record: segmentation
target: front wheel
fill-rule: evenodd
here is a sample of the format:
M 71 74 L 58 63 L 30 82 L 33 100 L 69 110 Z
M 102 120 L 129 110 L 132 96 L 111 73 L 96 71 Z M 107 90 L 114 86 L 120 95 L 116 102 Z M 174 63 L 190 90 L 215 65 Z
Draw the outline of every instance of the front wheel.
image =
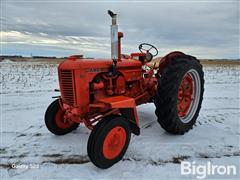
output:
M 50 104 L 46 111 L 45 116 L 45 124 L 49 131 L 56 135 L 64 135 L 76 129 L 79 125 L 79 123 L 74 122 L 68 119 L 64 119 L 64 115 L 65 113 L 61 108 L 59 104 L 59 100 L 57 99 Z
M 183 134 L 191 129 L 195 122 L 198 116 L 200 110 L 203 97 L 204 85 L 204 74 L 202 68 L 202 66 L 197 59 L 189 56 L 178 58 L 172 60 L 167 66 L 162 73 L 158 81 L 157 95 L 155 100 L 156 110 L 155 112 L 158 118 L 158 121 L 160 124 L 167 132 L 175 134 Z
M 125 153 L 128 147 L 130 140 L 131 133 L 129 123 L 127 120 L 120 116 L 109 116 L 102 120 L 95 126 L 90 135 L 88 141 L 87 149 L 88 155 L 93 164 L 102 169 L 104 169 L 108 168 L 112 166 L 116 163 L 121 160 Z

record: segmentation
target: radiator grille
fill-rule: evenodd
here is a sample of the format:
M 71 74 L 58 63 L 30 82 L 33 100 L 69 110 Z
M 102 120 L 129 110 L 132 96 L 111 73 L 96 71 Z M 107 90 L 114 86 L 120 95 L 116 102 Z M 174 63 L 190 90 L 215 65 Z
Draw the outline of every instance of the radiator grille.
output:
M 65 102 L 70 105 L 74 105 L 75 99 L 74 90 L 73 73 L 71 70 L 61 70 L 60 72 L 60 76 L 61 82 L 60 80 L 62 97 L 64 101 Z

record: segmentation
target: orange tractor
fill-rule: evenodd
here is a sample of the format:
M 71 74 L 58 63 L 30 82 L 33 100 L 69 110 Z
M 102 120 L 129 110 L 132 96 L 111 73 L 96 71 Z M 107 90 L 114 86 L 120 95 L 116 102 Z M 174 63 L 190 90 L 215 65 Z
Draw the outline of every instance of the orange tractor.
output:
M 117 15 L 110 11 L 107 12 L 112 17 L 111 34 L 111 59 L 85 59 L 79 55 L 71 56 L 66 60 L 58 65 L 58 72 L 61 96 L 56 100 L 50 104 L 45 114 L 45 122 L 49 131 L 56 135 L 64 135 L 76 129 L 81 122 L 92 131 L 88 140 L 87 150 L 90 160 L 99 168 L 108 168 L 122 159 L 128 147 L 132 132 L 135 136 L 140 134 L 140 126 L 136 106 L 145 103 L 154 103 L 156 107 L 155 111 L 159 124 L 168 132 L 174 134 L 183 134 L 191 129 L 196 121 L 200 110 L 203 97 L 204 85 L 204 75 L 201 64 L 195 57 L 176 51 L 168 54 L 156 61 L 152 58 L 158 54 L 157 48 L 152 45 L 145 43 L 139 45 L 140 53 L 133 53 L 129 55 L 125 55 L 121 54 L 121 39 L 124 33 L 118 32 Z

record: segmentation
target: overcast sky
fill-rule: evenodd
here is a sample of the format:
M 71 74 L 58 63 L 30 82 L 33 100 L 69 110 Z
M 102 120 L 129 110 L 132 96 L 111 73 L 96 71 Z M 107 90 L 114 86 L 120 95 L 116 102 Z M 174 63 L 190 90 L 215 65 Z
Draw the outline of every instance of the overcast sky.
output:
M 200 1 L 170 1 L 151 2 L 147 1 L 143 2 L 115 2 L 85 2 L 60 0 L 54 1 L 42 1 L 27 0 L 23 1 L 19 0 L 13 1 L 1 0 L 1 27 L 3 54 L 35 55 L 66 56 L 73 54 L 83 54 L 88 57 L 110 57 L 110 26 L 111 20 L 106 11 L 110 9 L 118 14 L 118 22 L 120 31 L 124 32 L 123 45 L 123 53 L 138 52 L 138 45 L 143 42 L 151 43 L 159 49 L 160 57 L 171 51 L 178 50 L 191 54 L 200 58 L 239 58 L 239 1 Z

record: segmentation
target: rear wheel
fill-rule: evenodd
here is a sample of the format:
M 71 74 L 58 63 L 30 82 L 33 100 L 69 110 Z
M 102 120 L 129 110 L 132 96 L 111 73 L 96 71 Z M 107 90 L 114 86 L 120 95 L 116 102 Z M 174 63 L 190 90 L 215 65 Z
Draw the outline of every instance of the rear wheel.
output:
M 131 133 L 129 123 L 127 120 L 120 116 L 110 116 L 102 120 L 95 126 L 90 135 L 88 141 L 87 152 L 88 150 L 88 155 L 93 164 L 100 168 L 105 169 L 110 167 L 122 159 L 128 147 L 130 140 Z
M 157 95 L 155 100 L 156 110 L 155 112 L 158 118 L 158 121 L 160 124 L 167 132 L 175 134 L 183 134 L 191 129 L 195 122 L 198 116 L 200 110 L 203 97 L 204 83 L 202 67 L 198 60 L 189 56 L 178 58 L 171 61 L 164 70 L 161 75 L 159 79 L 158 84 Z
M 65 113 L 61 108 L 59 104 L 59 100 L 57 99 L 50 104 L 45 114 L 45 124 L 49 131 L 56 135 L 64 135 L 76 129 L 79 125 L 79 123 L 76 123 L 68 119 L 64 119 L 64 115 Z

